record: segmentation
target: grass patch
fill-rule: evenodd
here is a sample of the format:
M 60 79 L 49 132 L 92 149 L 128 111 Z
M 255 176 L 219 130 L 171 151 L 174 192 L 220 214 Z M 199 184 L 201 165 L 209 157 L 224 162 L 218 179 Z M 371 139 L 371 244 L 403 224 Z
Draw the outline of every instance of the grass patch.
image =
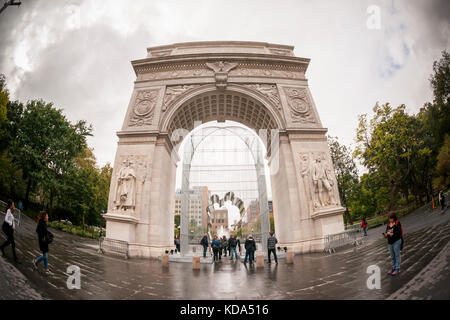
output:
M 386 214 L 367 219 L 368 229 L 372 229 L 386 224 L 388 223 L 390 213 Z M 396 210 L 392 212 L 396 214 L 397 218 L 399 218 L 408 214 L 412 212 L 421 207 L 421 205 L 412 205 L 412 206 Z M 357 222 L 345 228 L 347 229 L 361 228 L 361 222 Z
M 101 236 L 105 236 L 105 232 L 100 227 L 92 226 L 79 226 L 73 225 L 70 221 L 64 220 L 54 221 L 48 222 L 48 226 L 71 234 L 87 238 L 97 239 Z

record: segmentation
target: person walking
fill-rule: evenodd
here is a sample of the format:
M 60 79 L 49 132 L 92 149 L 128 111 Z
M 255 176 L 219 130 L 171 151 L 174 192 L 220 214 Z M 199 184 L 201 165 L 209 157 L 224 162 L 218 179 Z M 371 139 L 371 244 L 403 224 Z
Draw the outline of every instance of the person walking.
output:
M 42 253 L 42 256 L 32 260 L 33 265 L 37 270 L 39 262 L 44 261 L 44 268 L 47 275 L 50 271 L 48 265 L 48 259 L 49 245 L 53 240 L 53 236 L 51 232 L 47 230 L 48 214 L 44 211 L 40 211 L 38 218 L 38 224 L 36 230 L 38 237 L 39 247 Z
M 391 214 L 389 217 L 389 222 L 386 228 L 386 232 L 382 234 L 388 240 L 389 250 L 391 257 L 391 261 L 392 267 L 388 274 L 394 276 L 398 275 L 400 271 L 401 256 L 401 252 L 403 240 L 402 236 L 403 234 L 402 227 L 395 214 Z
M 14 206 L 14 202 L 10 198 L 7 202 L 6 214 L 5 217 L 2 227 L 2 229 L 5 234 L 7 238 L 6 240 L 0 247 L 1 252 L 3 257 L 7 257 L 4 250 L 6 246 L 11 245 L 12 250 L 13 254 L 14 260 L 17 264 L 18 260 L 18 259 L 16 254 L 14 236 L 15 222 L 13 214 Z
M 214 236 L 214 238 L 212 242 L 211 243 L 211 247 L 213 251 L 213 261 L 219 261 L 220 242 L 218 241 L 218 237 L 216 236 Z
M 271 253 L 273 253 L 274 257 L 275 263 L 278 264 L 276 252 L 276 245 L 278 241 L 277 240 L 273 232 L 270 232 L 269 235 L 270 235 L 268 239 L 267 239 L 268 257 L 268 263 L 271 263 Z
M 364 232 L 364 236 L 367 236 L 367 231 L 368 225 L 365 217 L 363 217 L 361 222 L 361 226 Z
M 236 259 L 238 259 L 237 250 L 236 252 L 237 241 L 234 235 L 230 235 L 230 238 L 228 242 L 229 246 L 230 258 L 230 260 L 233 260 L 233 252 Z
M 203 237 L 200 242 L 200 243 L 203 247 L 203 257 L 206 258 L 206 254 L 208 247 L 209 242 L 208 239 L 208 235 L 205 233 Z
M 221 240 L 221 246 L 223 250 L 224 256 L 225 257 L 227 257 L 227 253 L 228 243 L 227 239 L 225 235 L 224 234 Z
M 244 246 L 246 251 L 246 252 L 243 264 L 244 263 L 245 265 L 247 263 L 247 259 L 249 259 L 250 265 L 252 265 L 254 260 L 254 253 L 256 250 L 256 243 L 252 235 L 249 235 L 245 242 Z

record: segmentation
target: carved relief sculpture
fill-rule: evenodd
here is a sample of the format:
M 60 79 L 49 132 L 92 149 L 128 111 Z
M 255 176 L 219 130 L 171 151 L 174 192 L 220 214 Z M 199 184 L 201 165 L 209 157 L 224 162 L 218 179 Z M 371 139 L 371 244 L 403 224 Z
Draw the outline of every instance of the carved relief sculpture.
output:
M 115 196 L 114 203 L 116 210 L 121 210 L 134 209 L 135 205 L 136 187 L 136 174 L 134 170 L 131 166 L 132 162 L 128 159 L 123 161 L 122 166 L 118 174 L 117 178 L 116 191 Z
M 334 206 L 339 204 L 336 198 L 335 187 L 336 182 L 331 165 L 326 160 L 325 153 L 318 153 L 314 154 L 310 153 L 300 153 L 300 172 L 303 179 L 307 195 L 307 196 L 312 202 L 315 210 L 328 206 Z
M 290 111 L 292 122 L 296 123 L 300 122 L 301 123 L 308 123 L 306 122 L 315 123 L 315 118 L 311 109 L 309 100 L 306 89 L 302 88 L 284 88 L 286 95 L 287 101 L 290 108 Z
M 153 119 L 154 109 L 157 101 L 159 90 L 145 90 L 138 92 L 136 100 L 130 116 L 129 125 L 132 126 L 136 126 L 151 125 Z
M 228 72 L 239 65 L 237 63 L 233 63 L 220 61 L 218 62 L 210 63 L 206 63 L 206 66 L 214 71 L 215 75 L 216 86 L 218 90 L 223 90 L 226 88 L 228 79 Z
M 199 86 L 200 85 L 180 85 L 176 86 L 168 86 L 166 89 L 164 100 L 163 104 L 162 111 L 165 111 L 172 102 L 183 93 L 189 90 Z
M 247 84 L 245 86 L 250 88 L 259 92 L 265 96 L 279 109 L 281 109 L 281 104 L 279 96 L 277 87 L 276 85 L 268 84 Z

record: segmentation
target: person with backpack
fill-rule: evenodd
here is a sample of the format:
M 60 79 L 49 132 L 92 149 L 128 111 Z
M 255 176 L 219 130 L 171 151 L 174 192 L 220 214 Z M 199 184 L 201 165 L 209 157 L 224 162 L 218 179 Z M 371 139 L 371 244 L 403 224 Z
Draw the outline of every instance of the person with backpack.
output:
M 244 260 L 244 266 L 247 262 L 247 259 L 249 259 L 250 265 L 252 265 L 254 260 L 254 253 L 256 250 L 256 243 L 252 235 L 249 235 L 246 241 L 245 242 L 244 246 L 246 250 L 246 252 Z
M 6 257 L 5 250 L 4 252 L 5 247 L 11 244 L 12 251 L 14 259 L 14 260 L 17 264 L 18 260 L 18 259 L 16 254 L 14 236 L 15 224 L 15 220 L 13 214 L 14 206 L 14 202 L 10 198 L 7 202 L 6 214 L 5 217 L 2 227 L 2 229 L 5 234 L 7 238 L 6 240 L 0 247 L 1 252 L 3 257 Z
M 401 252 L 403 245 L 403 232 L 401 224 L 398 220 L 395 214 L 391 214 L 389 217 L 389 221 L 387 226 L 386 231 L 383 235 L 388 240 L 389 250 L 391 257 L 391 261 L 392 267 L 388 274 L 394 276 L 398 275 L 400 271 L 401 257 Z
M 237 260 L 238 258 L 236 249 L 237 243 L 237 241 L 233 234 L 229 236 L 231 237 L 230 238 L 228 242 L 229 246 L 230 258 L 230 260 L 233 260 L 233 252 L 236 259 Z
M 218 261 L 220 259 L 219 256 L 220 247 L 220 243 L 217 236 L 216 235 L 211 243 L 211 247 L 213 251 L 213 261 Z
M 276 265 L 277 264 L 278 264 L 276 252 L 276 245 L 278 241 L 277 240 L 273 232 L 270 232 L 267 240 L 268 258 L 268 263 L 271 263 L 271 253 L 273 253 Z
M 44 268 L 46 273 L 49 274 L 50 272 L 48 265 L 48 259 L 49 245 L 53 240 L 53 234 L 47 229 L 48 215 L 45 211 L 40 211 L 38 218 L 38 224 L 36 230 L 38 237 L 39 247 L 42 253 L 42 256 L 32 260 L 33 265 L 37 270 L 39 262 L 44 261 Z
M 203 247 L 203 257 L 206 258 L 206 254 L 209 242 L 208 239 L 208 235 L 205 233 L 200 242 L 200 243 Z
M 361 226 L 364 232 L 364 236 L 367 236 L 367 231 L 368 225 L 365 217 L 362 218 Z

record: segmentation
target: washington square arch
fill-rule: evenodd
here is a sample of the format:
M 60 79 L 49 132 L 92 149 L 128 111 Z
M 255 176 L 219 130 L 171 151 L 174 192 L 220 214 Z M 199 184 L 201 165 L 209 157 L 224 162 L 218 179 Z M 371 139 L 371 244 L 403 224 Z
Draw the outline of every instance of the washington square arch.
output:
M 343 208 L 340 203 L 336 179 L 326 137 L 327 129 L 323 127 L 311 95 L 305 74 L 310 60 L 294 56 L 292 46 L 255 42 L 220 41 L 183 43 L 147 48 L 147 58 L 131 61 L 137 78 L 122 128 L 117 134 L 119 138 L 112 177 L 106 219 L 107 239 L 128 241 L 130 257 L 158 257 L 166 250 L 173 249 L 174 229 L 173 209 L 176 171 L 179 160 L 175 147 L 180 139 L 179 132 L 192 131 L 197 124 L 215 120 L 222 122 L 229 120 L 239 122 L 258 132 L 267 132 L 267 157 L 270 169 L 275 229 L 280 246 L 298 253 L 321 251 L 324 246 L 324 235 L 344 231 Z

